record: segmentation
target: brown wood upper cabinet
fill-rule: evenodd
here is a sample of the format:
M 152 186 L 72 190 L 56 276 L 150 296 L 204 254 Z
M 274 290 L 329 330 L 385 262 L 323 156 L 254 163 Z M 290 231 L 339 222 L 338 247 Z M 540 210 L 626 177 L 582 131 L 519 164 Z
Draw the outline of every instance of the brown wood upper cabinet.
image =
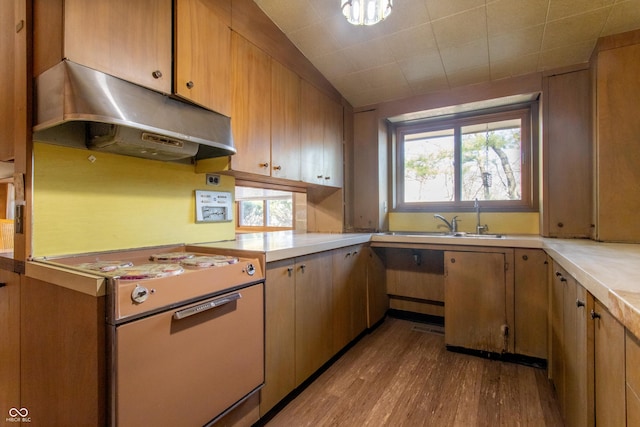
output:
M 237 154 L 231 157 L 231 170 L 240 171 L 258 175 L 270 176 L 271 164 L 271 59 L 265 52 L 236 33 L 232 31 L 231 44 L 232 72 L 232 128 Z
M 594 60 L 596 80 L 596 160 L 596 235 L 598 241 L 640 242 L 640 223 L 637 219 L 637 214 L 640 209 L 640 199 L 637 195 L 637 186 L 640 179 L 640 156 L 638 150 L 638 135 L 640 135 L 640 120 L 638 120 L 637 105 L 640 93 L 640 30 L 604 38 L 598 45 Z
M 37 75 L 60 62 L 64 58 L 117 77 L 165 93 L 171 93 L 172 69 L 172 0 L 140 0 L 136 1 L 124 0 L 34 0 L 34 73 Z
M 271 96 L 271 176 L 297 181 L 301 180 L 300 163 L 300 124 L 300 92 L 301 80 L 298 75 L 278 62 L 272 59 L 271 64 L 271 75 L 272 79 Z
M 342 149 L 343 133 L 343 110 L 341 105 L 331 99 L 308 82 L 303 81 L 301 93 L 302 129 L 301 127 L 302 137 L 301 167 L 302 181 L 309 183 L 338 187 L 343 186 L 343 153 Z
M 231 116 L 231 66 L 230 62 L 231 54 L 231 29 L 219 17 L 214 0 L 175 0 L 175 55 L 174 90 L 175 94 L 199 105 L 227 116 Z
M 592 152 L 590 91 L 591 87 L 589 69 L 551 76 L 544 78 L 545 94 L 545 115 L 543 161 L 543 197 L 544 209 L 542 215 L 542 235 L 552 237 L 589 237 L 593 234 L 592 183 L 593 167 Z

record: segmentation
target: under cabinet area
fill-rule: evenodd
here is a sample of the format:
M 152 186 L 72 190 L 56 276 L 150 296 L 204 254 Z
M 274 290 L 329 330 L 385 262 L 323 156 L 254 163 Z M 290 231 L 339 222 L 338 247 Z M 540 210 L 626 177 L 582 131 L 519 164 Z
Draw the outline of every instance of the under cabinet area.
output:
M 386 248 L 385 255 L 387 291 L 390 298 L 390 309 L 412 312 L 440 317 L 444 317 L 444 252 L 440 250 L 405 248 Z

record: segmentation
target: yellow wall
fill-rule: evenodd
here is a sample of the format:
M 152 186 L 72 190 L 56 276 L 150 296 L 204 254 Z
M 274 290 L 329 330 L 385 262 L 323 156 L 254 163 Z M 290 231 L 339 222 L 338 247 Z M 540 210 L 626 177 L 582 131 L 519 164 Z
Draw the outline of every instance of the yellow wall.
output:
M 196 174 L 193 165 L 170 163 L 39 143 L 34 143 L 33 256 L 39 257 L 171 244 L 205 242 L 235 239 L 235 222 L 211 224 L 196 224 L 194 190 L 234 191 L 235 178 L 221 175 L 221 186 L 206 186 L 204 173 Z M 92 155 L 97 159 L 93 163 L 87 158 Z
M 489 233 L 500 234 L 539 234 L 539 213 L 535 212 L 527 213 L 485 213 L 481 212 L 481 223 L 489 226 Z M 446 231 L 447 228 L 437 227 L 445 223 L 433 217 L 434 213 L 414 212 L 416 213 L 395 213 L 393 212 L 389 214 L 389 229 L 392 231 Z M 476 213 L 464 212 L 466 213 L 443 213 L 442 215 L 450 221 L 453 216 L 458 215 L 458 231 L 469 232 L 475 232 L 475 227 L 477 223 Z

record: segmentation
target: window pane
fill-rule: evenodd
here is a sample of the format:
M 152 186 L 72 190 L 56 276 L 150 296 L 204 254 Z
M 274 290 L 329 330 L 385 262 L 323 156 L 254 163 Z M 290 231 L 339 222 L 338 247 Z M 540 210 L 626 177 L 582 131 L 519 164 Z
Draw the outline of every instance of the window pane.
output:
M 425 132 L 417 134 L 406 135 L 404 139 L 404 201 L 409 203 L 414 202 L 431 202 L 454 201 L 454 129 L 448 129 L 444 130 Z
M 521 119 L 502 121 L 462 126 L 461 165 L 462 180 L 461 185 L 462 191 L 461 200 L 466 201 L 477 199 L 482 200 L 521 200 Z
M 240 226 L 263 226 L 263 201 L 239 201 L 239 218 Z
M 287 199 L 275 200 L 267 200 L 267 226 L 272 227 L 292 227 L 293 223 L 293 207 L 292 198 Z

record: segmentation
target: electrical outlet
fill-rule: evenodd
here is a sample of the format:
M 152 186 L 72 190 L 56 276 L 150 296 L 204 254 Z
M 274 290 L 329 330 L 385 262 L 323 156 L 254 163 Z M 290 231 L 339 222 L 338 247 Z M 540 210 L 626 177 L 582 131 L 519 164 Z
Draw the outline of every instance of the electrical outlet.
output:
M 221 180 L 220 175 L 212 174 L 206 174 L 206 184 L 208 185 L 219 186 Z

